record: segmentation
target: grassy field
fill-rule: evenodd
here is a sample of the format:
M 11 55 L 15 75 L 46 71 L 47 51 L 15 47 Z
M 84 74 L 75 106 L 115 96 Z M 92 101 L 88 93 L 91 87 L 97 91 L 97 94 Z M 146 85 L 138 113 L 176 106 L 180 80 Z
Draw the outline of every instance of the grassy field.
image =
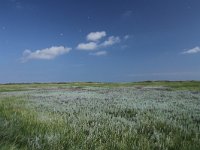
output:
M 200 150 L 200 82 L 195 81 L 179 82 L 171 82 L 165 81 L 159 82 L 145 81 L 147 82 L 127 83 L 78 83 L 67 83 L 47 84 L 43 83 L 25 84 L 10 84 L 0 85 L 0 149 L 3 150 L 51 150 L 82 149 L 115 150 L 122 149 L 145 150 L 153 149 L 158 150 Z

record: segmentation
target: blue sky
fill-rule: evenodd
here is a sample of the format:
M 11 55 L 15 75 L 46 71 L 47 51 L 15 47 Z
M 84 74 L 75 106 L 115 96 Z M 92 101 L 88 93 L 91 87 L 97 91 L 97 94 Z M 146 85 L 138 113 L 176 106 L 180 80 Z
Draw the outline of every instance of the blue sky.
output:
M 83 0 L 0 0 L 0 83 L 15 82 L 47 82 L 92 81 L 121 82 L 151 80 L 200 80 L 200 0 Z

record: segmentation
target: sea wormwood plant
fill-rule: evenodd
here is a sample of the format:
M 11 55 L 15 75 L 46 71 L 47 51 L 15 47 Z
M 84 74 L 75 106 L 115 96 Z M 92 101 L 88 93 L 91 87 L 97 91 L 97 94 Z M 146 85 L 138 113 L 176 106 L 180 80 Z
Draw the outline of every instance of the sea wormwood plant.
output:
M 66 89 L 44 89 L 25 91 L 5 92 L 0 94 L 0 142 L 1 148 L 26 149 L 116 149 L 190 149 L 200 149 L 200 125 L 199 121 L 200 113 L 200 94 L 187 91 L 169 91 L 150 89 L 120 88 L 96 88 L 88 87 L 84 89 L 74 90 Z

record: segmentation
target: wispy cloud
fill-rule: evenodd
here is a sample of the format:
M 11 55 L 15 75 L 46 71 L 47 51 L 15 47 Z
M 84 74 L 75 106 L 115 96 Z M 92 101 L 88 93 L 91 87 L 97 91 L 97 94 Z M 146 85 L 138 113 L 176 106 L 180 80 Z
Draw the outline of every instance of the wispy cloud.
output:
M 97 41 L 101 39 L 106 36 L 106 32 L 104 31 L 100 31 L 102 32 L 92 32 L 87 35 L 87 40 L 90 41 Z
M 124 38 L 124 40 L 128 40 L 130 37 L 130 35 L 125 35 Z
M 33 52 L 30 50 L 25 50 L 23 53 L 23 55 L 21 59 L 22 62 L 26 62 L 30 60 L 37 59 L 50 60 L 55 58 L 59 56 L 67 53 L 70 52 L 71 48 L 66 47 L 62 46 L 54 46 L 52 47 L 39 50 L 37 50 Z
M 181 53 L 184 54 L 191 54 L 200 53 L 200 47 L 196 46 L 198 47 L 195 47 L 191 49 L 187 50 Z
M 108 39 L 101 44 L 100 45 L 100 46 L 104 46 L 105 47 L 113 45 L 120 42 L 120 38 L 117 36 L 118 37 L 112 36 L 111 35 Z
M 90 51 L 93 50 L 97 49 L 98 47 L 97 43 L 93 42 L 88 42 L 90 43 L 82 43 L 78 44 L 77 49 L 82 50 Z
M 17 9 L 23 9 L 24 8 L 22 4 L 19 0 L 9 0 L 13 5 L 14 3 L 14 7 Z
M 103 56 L 107 55 L 107 51 L 97 51 L 99 52 L 91 53 L 90 54 L 90 55 L 97 56 Z

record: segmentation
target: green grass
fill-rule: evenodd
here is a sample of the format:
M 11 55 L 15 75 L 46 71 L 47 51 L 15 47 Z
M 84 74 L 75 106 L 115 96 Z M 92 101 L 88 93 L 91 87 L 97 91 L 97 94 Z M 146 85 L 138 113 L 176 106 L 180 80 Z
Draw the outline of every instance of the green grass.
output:
M 35 110 L 26 109 L 24 100 L 14 97 L 6 99 L 2 100 L 0 104 L 0 116 L 1 120 L 0 133 L 0 140 L 2 147 L 14 147 L 18 149 L 63 149 L 62 146 L 63 146 L 72 140 L 74 140 L 74 144 L 77 142 L 76 139 L 72 139 L 68 140 L 69 135 L 64 135 L 69 133 L 71 136 L 73 131 L 68 124 L 64 122 L 63 118 L 56 114 L 44 112 L 38 112 Z M 41 120 L 37 117 L 42 114 L 47 120 Z M 61 134 L 65 137 L 61 141 Z M 64 141 L 66 143 L 60 143 Z
M 137 86 L 162 86 L 171 88 L 173 90 L 187 90 L 196 91 L 200 91 L 200 81 L 172 81 L 174 82 L 170 81 L 147 81 L 145 82 L 141 82 L 129 83 L 130 85 Z
M 168 88 L 172 90 L 185 90 L 196 91 L 200 91 L 200 81 L 145 81 L 143 82 L 137 82 L 119 83 L 114 83 L 88 82 L 81 82 L 63 83 L 41 83 L 23 84 L 0 84 L 0 92 L 19 91 L 24 91 L 32 89 L 38 89 L 44 88 L 42 89 L 49 88 L 58 88 L 62 89 L 69 88 L 73 88 L 80 87 L 78 88 L 93 87 L 105 87 L 109 88 L 124 87 L 146 87 L 150 86 L 150 87 L 154 86 L 154 87 L 158 86 L 162 86 Z

